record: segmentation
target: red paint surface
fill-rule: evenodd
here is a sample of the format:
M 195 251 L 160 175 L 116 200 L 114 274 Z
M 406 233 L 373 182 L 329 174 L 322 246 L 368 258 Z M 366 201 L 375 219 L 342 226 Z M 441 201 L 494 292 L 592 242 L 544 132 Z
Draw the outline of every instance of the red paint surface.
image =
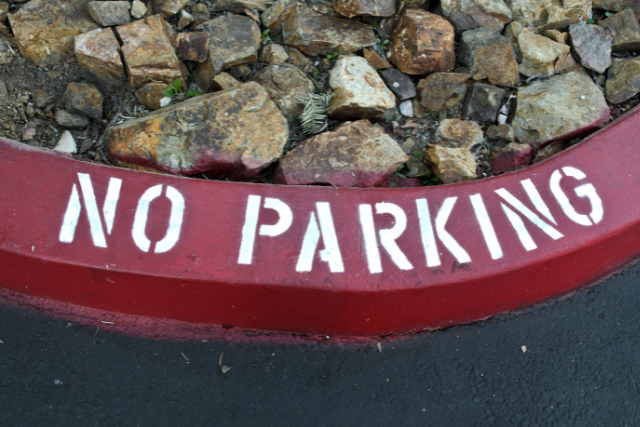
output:
M 474 182 L 453 185 L 403 189 L 352 189 L 325 187 L 296 187 L 207 181 L 140 172 L 81 162 L 5 140 L 0 140 L 0 285 L 8 292 L 41 297 L 101 311 L 175 320 L 181 322 L 307 333 L 360 336 L 414 331 L 472 321 L 541 301 L 584 286 L 612 272 L 640 253 L 640 198 L 635 193 L 640 186 L 639 109 L 564 153 L 524 170 Z M 139 197 L 157 183 L 179 189 L 185 200 L 184 222 L 178 243 L 165 254 L 144 253 L 136 246 L 130 234 Z M 90 174 L 100 211 L 110 177 L 122 178 L 122 188 L 112 234 L 106 236 L 107 248 L 94 247 L 84 205 L 72 244 L 57 240 L 73 184 L 78 185 L 78 173 Z M 408 226 L 396 242 L 413 265 L 413 270 L 400 270 L 381 247 L 382 273 L 372 274 L 368 271 L 358 211 L 359 204 L 394 203 L 406 211 Z M 256 236 L 252 265 L 237 264 L 248 195 L 277 198 L 290 205 L 294 216 L 291 228 L 279 237 Z M 555 241 L 523 220 L 538 248 L 526 252 L 506 217 L 495 189 L 505 188 L 539 216 L 519 182 L 530 178 L 546 203 L 564 237 Z M 312 273 L 294 271 L 309 218 L 317 202 L 329 202 L 345 268 L 344 273 L 332 273 L 316 252 Z M 461 266 L 439 240 L 442 266 L 428 269 L 421 242 L 415 200 L 427 198 L 433 219 L 447 197 L 458 197 L 445 229 L 469 252 L 472 262 Z M 587 228 L 568 219 L 548 187 L 551 173 L 568 165 L 586 173 L 587 179 L 562 178 L 562 186 L 577 211 L 586 215 L 591 209 L 588 201 L 572 193 L 578 184 L 591 183 L 604 203 L 602 222 Z M 481 194 L 505 255 L 499 259 L 491 258 L 470 201 L 473 194 Z M 171 205 L 164 196 L 152 201 L 146 232 L 151 241 L 160 241 L 165 234 Z M 258 226 L 277 222 L 275 211 L 261 208 Z M 390 214 L 374 215 L 377 229 L 392 227 Z

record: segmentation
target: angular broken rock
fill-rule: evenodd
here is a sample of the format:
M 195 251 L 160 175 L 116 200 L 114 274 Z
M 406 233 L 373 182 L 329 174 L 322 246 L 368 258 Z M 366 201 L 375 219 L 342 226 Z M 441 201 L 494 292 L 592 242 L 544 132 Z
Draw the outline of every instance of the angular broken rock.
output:
M 520 64 L 518 69 L 521 74 L 528 77 L 548 77 L 555 74 L 555 66 L 558 58 L 567 55 L 572 51 L 568 45 L 555 42 L 549 38 L 541 35 L 535 34 L 527 29 L 523 29 L 517 36 L 517 40 Z
M 508 143 L 514 141 L 515 137 L 514 131 L 512 125 L 506 124 L 494 125 L 488 126 L 486 133 L 487 137 L 491 140 L 504 142 Z
M 304 53 L 311 56 L 319 54 L 326 55 L 351 53 L 376 43 L 376 39 L 372 28 L 368 25 L 355 21 L 323 15 L 305 6 L 299 5 L 288 16 L 281 27 L 285 44 L 295 47 Z
M 583 66 L 599 73 L 603 73 L 611 65 L 612 37 L 609 31 L 597 25 L 592 25 L 581 23 L 571 24 L 568 31 L 574 54 Z
M 472 152 L 467 148 L 451 148 L 438 145 L 432 145 L 427 147 L 424 156 L 425 160 L 437 177 L 445 184 L 449 184 L 473 180 L 477 178 L 477 168 Z
M 342 120 L 356 120 L 361 119 L 384 120 L 386 116 L 396 105 L 395 95 L 390 91 L 377 73 L 364 58 L 355 56 L 341 56 L 337 61 L 334 67 L 330 72 L 330 86 L 334 94 L 327 112 L 330 117 Z
M 196 70 L 197 82 L 201 90 L 208 91 L 215 75 L 231 67 L 243 64 L 254 63 L 258 60 L 258 51 L 261 41 L 261 32 L 256 22 L 249 17 L 232 14 L 227 14 L 205 22 L 201 25 L 209 32 L 209 54 L 206 60 L 198 65 Z
M 363 49 L 363 54 L 365 59 L 376 69 L 385 69 L 390 68 L 393 66 L 387 61 L 388 60 L 376 52 L 373 48 L 368 47 Z
M 262 13 L 261 16 L 262 24 L 269 29 L 271 34 L 279 36 L 282 30 L 282 25 L 284 21 L 289 15 L 300 3 L 295 0 L 278 0 Z
M 470 148 L 484 141 L 483 133 L 478 123 L 468 120 L 463 120 L 455 119 L 446 119 L 441 121 L 436 131 L 435 138 L 436 144 L 442 145 L 451 148 Z
M 187 27 L 188 26 L 195 21 L 195 18 L 190 14 L 184 10 L 183 9 L 180 13 L 179 19 L 177 25 L 177 29 L 180 31 Z
M 572 23 L 581 22 L 587 22 L 590 15 L 592 3 L 590 0 L 507 0 L 507 3 L 511 9 L 513 14 L 513 20 L 518 22 L 525 26 L 541 27 L 541 30 L 557 29 L 562 30 Z
M 263 88 L 251 81 L 233 90 L 200 96 L 155 111 L 145 116 L 129 120 L 120 125 L 108 128 L 103 137 L 109 157 L 120 162 L 148 167 L 173 174 L 193 175 L 202 173 L 213 176 L 224 175 L 229 178 L 242 178 L 252 176 L 275 161 L 281 156 L 288 139 L 288 124 Z
M 86 83 L 72 83 L 74 82 L 68 84 L 65 94 L 66 108 L 70 113 L 81 114 L 94 119 L 98 119 L 102 118 L 103 106 L 103 96 L 94 85 Z
M 77 153 L 77 147 L 76 142 L 71 133 L 66 129 L 62 134 L 57 144 L 53 149 L 56 151 L 72 154 Z
M 37 89 L 32 92 L 32 97 L 35 107 L 40 108 L 44 108 L 51 103 L 52 103 L 53 99 L 50 94 L 45 91 L 41 89 Z
M 233 11 L 239 9 L 246 9 L 253 10 L 264 11 L 271 2 L 264 0 L 217 0 L 212 3 L 209 9 L 210 12 L 214 12 Z
M 127 1 L 92 1 L 88 3 L 88 10 L 91 17 L 99 24 L 104 27 L 123 25 L 129 23 L 131 19 L 129 11 L 131 6 L 131 3 Z
M 611 66 L 608 70 L 608 76 L 605 88 L 606 98 L 611 104 L 619 104 L 631 98 L 640 92 L 640 57 L 634 58 L 614 58 Z
M 603 27 L 608 29 L 612 36 L 612 51 L 617 52 L 640 51 L 640 24 L 633 11 L 628 8 L 619 13 L 600 21 L 599 24 Z
M 9 20 L 21 54 L 26 58 L 41 67 L 55 64 L 72 56 L 74 49 L 74 36 L 99 28 L 90 16 L 87 10 L 88 0 L 33 0 L 26 4 L 17 12 L 9 15 Z
M 516 111 L 511 124 L 514 129 L 515 135 L 521 142 L 530 144 L 537 148 L 541 147 L 553 141 L 570 139 L 579 136 L 603 125 L 609 120 L 610 110 L 602 93 L 598 87 L 584 71 L 577 71 L 551 77 L 547 80 L 535 82 L 526 87 L 518 89 Z
M 454 28 L 447 20 L 439 16 L 420 9 L 404 9 L 399 18 L 388 47 L 388 57 L 402 72 L 415 75 L 451 71 L 455 65 Z
M 493 173 L 499 173 L 514 169 L 521 166 L 529 164 L 532 158 L 533 149 L 531 145 L 514 143 L 510 143 L 503 147 L 494 147 L 491 152 L 491 159 L 489 164 Z
M 272 43 L 264 46 L 260 55 L 260 62 L 267 63 L 277 65 L 281 64 L 285 62 L 290 58 L 283 46 L 279 44 Z
M 261 85 L 268 93 L 271 99 L 277 106 L 285 117 L 289 120 L 293 120 L 301 114 L 305 105 L 305 99 L 314 92 L 315 87 L 312 81 L 300 70 L 296 67 L 288 66 L 270 65 L 259 71 L 252 79 Z
M 453 73 L 434 73 L 419 82 L 417 88 L 420 94 L 420 103 L 432 112 L 439 111 L 456 106 L 464 99 L 467 92 L 467 81 L 471 78 L 471 74 Z
M 241 86 L 241 83 L 228 73 L 224 72 L 221 72 L 214 77 L 211 85 L 210 90 L 213 92 L 231 89 L 236 87 Z
M 123 43 L 121 49 L 129 76 L 129 82 L 132 88 L 137 89 L 150 82 L 157 81 L 173 84 L 175 80 L 182 78 L 186 87 L 188 72 L 186 68 L 176 55 L 172 43 L 174 35 L 172 27 L 159 15 L 154 15 L 116 28 L 118 34 Z
M 360 15 L 375 16 L 386 17 L 394 15 L 396 12 L 396 0 L 334 0 L 333 5 L 336 11 L 342 15 L 351 18 Z
M 333 131 L 322 133 L 304 141 L 284 156 L 280 162 L 274 178 L 276 183 L 295 185 L 323 184 L 341 187 L 374 187 L 379 185 L 400 166 L 407 162 L 408 158 L 394 139 L 384 133 L 380 127 L 371 125 L 367 120 L 352 122 L 346 122 Z
M 86 128 L 89 124 L 89 120 L 86 116 L 78 114 L 74 114 L 69 112 L 65 110 L 57 110 L 55 113 L 55 117 L 57 124 L 63 127 L 70 128 Z
M 126 83 L 126 76 L 120 53 L 120 46 L 112 30 L 110 29 L 99 29 L 75 36 L 75 53 L 78 63 L 84 68 L 88 70 L 97 76 L 115 85 L 122 85 Z
M 502 105 L 506 90 L 494 86 L 478 83 L 474 83 L 468 91 L 462 107 L 462 116 L 466 119 L 477 120 L 483 122 L 494 122 Z
M 188 33 L 181 33 L 176 36 L 174 44 L 176 50 L 176 54 L 179 59 L 197 62 L 204 62 L 206 59 L 209 52 L 209 35 L 204 32 L 190 32 Z
M 501 86 L 509 87 L 513 87 L 519 82 L 519 78 L 518 66 L 513 48 L 507 38 L 491 31 L 485 28 L 479 28 L 475 30 L 470 30 L 463 33 L 460 45 L 459 56 L 460 62 L 471 69 L 474 80 L 488 79 L 490 83 Z
M 453 24 L 457 32 L 484 27 L 492 31 L 501 31 L 505 25 L 511 21 L 512 17 L 511 9 L 502 0 L 442 0 L 441 3 L 443 15 Z
M 157 82 L 152 82 L 146 84 L 136 91 L 135 94 L 136 97 L 140 103 L 153 110 L 158 109 L 162 107 L 161 100 L 165 97 L 164 92 L 165 90 L 170 88 L 169 84 Z
M 547 145 L 538 151 L 533 159 L 532 164 L 535 164 L 547 159 L 560 152 L 564 149 L 564 141 L 557 141 Z
M 0 2 L 0 23 L 6 23 L 10 5 L 9 4 L 4 2 Z
M 288 62 L 303 70 L 311 63 L 310 59 L 297 49 L 292 47 L 287 47 L 287 53 L 289 54 L 289 58 Z
M 168 19 L 172 18 L 176 14 L 182 10 L 191 0 L 149 0 L 150 5 L 152 8 L 153 13 L 160 13 Z
M 415 85 L 407 75 L 394 68 L 383 70 L 381 76 L 389 88 L 402 100 L 413 98 L 417 94 Z

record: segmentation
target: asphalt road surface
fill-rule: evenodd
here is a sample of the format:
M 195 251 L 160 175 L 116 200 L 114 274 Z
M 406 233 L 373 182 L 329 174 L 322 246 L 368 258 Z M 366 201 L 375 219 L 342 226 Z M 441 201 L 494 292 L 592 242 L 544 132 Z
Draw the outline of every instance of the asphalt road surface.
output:
M 640 266 L 626 269 L 600 285 L 579 292 L 565 299 L 474 324 L 451 328 L 398 341 L 381 340 L 381 353 L 375 345 L 360 347 L 313 344 L 254 343 L 159 341 L 99 331 L 8 305 L 0 305 L 0 426 L 8 426 L 307 426 L 640 426 Z M 219 365 L 222 351 L 222 364 L 232 368 L 223 374 Z

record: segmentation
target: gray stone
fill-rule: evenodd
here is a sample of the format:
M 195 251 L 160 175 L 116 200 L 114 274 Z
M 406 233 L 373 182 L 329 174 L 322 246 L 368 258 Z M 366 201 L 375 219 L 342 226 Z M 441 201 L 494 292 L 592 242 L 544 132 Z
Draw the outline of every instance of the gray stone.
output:
M 467 92 L 467 81 L 471 78 L 471 74 L 455 73 L 434 73 L 419 81 L 417 89 L 420 93 L 421 104 L 431 111 L 440 111 L 447 108 L 451 108 L 462 102 Z
M 592 25 L 581 23 L 571 24 L 568 31 L 575 58 L 580 61 L 581 65 L 598 73 L 603 73 L 611 65 L 612 37 L 609 31 L 597 25 Z
M 581 22 L 586 22 L 590 15 L 592 3 L 591 0 L 505 0 L 512 11 L 514 21 L 521 23 L 525 27 L 529 26 L 538 27 L 542 30 L 546 30 L 555 29 L 562 30 L 572 23 Z
M 611 66 L 608 71 L 608 77 L 605 88 L 606 94 L 606 99 L 612 104 L 619 104 L 631 98 L 640 92 L 640 57 L 634 58 L 614 58 Z
M 104 27 L 123 25 L 129 23 L 131 19 L 129 11 L 132 4 L 127 1 L 93 1 L 88 3 L 88 7 L 87 8 L 92 18 L 100 25 Z
M 261 85 L 268 93 L 271 99 L 276 105 L 284 116 L 290 121 L 296 119 L 304 109 L 305 104 L 304 100 L 309 94 L 314 93 L 314 84 L 303 72 L 296 67 L 292 66 L 288 66 L 270 65 L 259 71 L 252 79 Z
M 40 108 L 44 108 L 53 101 L 52 96 L 47 92 L 41 89 L 37 89 L 32 92 L 32 99 L 35 107 Z
M 640 51 L 640 24 L 633 11 L 629 9 L 627 9 L 599 22 L 601 26 L 608 29 L 612 36 L 612 52 Z
M 65 110 L 59 110 L 55 112 L 55 117 L 57 124 L 63 127 L 70 128 L 86 128 L 89 124 L 89 120 L 86 116 L 78 114 L 72 114 Z
M 389 88 L 402 100 L 406 100 L 415 97 L 417 93 L 415 84 L 412 81 L 409 76 L 394 68 L 389 68 L 381 72 L 381 76 Z
M 479 83 L 474 83 L 468 91 L 462 107 L 462 114 L 465 119 L 477 120 L 483 122 L 494 122 L 502 105 L 506 90 L 497 87 Z
M 214 12 L 233 11 L 239 9 L 245 9 L 263 11 L 267 8 L 267 5 L 271 2 L 267 2 L 267 0 L 215 0 L 209 9 L 210 12 Z
M 461 32 L 482 27 L 488 28 L 492 31 L 501 31 L 505 25 L 511 21 L 512 17 L 512 13 L 508 6 L 501 0 L 441 0 L 442 12 L 445 17 L 453 24 L 457 32 Z
M 505 37 L 484 28 L 477 29 L 464 32 L 462 36 L 459 52 L 459 59 L 462 64 L 470 68 L 473 75 L 474 80 L 488 79 L 490 83 L 501 86 L 514 87 L 519 81 L 518 63 L 517 63 L 514 51 L 509 40 Z

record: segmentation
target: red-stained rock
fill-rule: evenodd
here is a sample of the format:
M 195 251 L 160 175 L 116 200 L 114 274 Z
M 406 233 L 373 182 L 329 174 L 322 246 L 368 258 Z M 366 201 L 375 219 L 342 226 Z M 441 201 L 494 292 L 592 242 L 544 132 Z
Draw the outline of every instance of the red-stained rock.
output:
M 409 159 L 394 139 L 384 133 L 380 127 L 372 126 L 367 119 L 355 122 L 346 122 L 334 131 L 322 133 L 304 141 L 284 156 L 279 165 L 274 179 L 276 183 L 294 185 L 322 184 L 343 187 L 374 187 L 379 185 Z
M 532 158 L 533 148 L 528 144 L 511 143 L 503 147 L 493 147 L 491 154 L 490 166 L 493 173 L 499 173 L 514 169 L 518 167 L 526 165 L 530 163 Z

